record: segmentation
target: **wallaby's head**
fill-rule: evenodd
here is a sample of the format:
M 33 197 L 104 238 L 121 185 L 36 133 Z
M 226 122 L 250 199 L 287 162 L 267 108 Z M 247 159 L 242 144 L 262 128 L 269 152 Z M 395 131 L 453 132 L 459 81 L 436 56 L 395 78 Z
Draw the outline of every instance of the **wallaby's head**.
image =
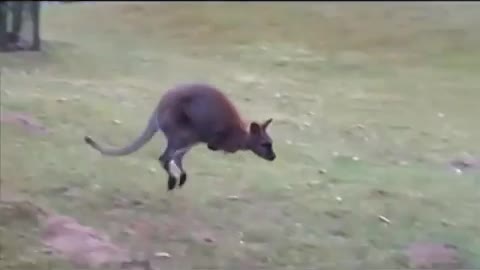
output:
M 272 140 L 267 132 L 267 128 L 273 120 L 271 118 L 262 123 L 252 122 L 249 127 L 249 137 L 247 145 L 247 148 L 260 157 L 264 159 L 269 161 L 273 161 L 276 157 L 275 153 L 272 146 Z

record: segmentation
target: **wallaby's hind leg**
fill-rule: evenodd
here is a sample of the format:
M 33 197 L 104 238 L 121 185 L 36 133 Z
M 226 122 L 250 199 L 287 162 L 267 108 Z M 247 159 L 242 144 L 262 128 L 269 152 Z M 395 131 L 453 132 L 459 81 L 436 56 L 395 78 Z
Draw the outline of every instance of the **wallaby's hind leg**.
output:
M 179 179 L 179 187 L 182 187 L 185 183 L 187 179 L 187 175 L 183 167 L 183 158 L 185 154 L 189 151 L 191 147 L 187 147 L 178 151 L 177 152 L 173 160 L 178 167 L 179 167 L 181 171 Z
M 179 185 L 182 186 L 186 181 L 187 175 L 183 167 L 183 163 L 182 161 L 185 154 L 190 150 L 191 146 L 190 144 L 177 138 L 167 138 L 167 147 L 164 152 L 159 158 L 160 163 L 168 175 L 167 187 L 169 191 L 175 188 L 177 180 L 179 178 Z
M 164 152 L 159 158 L 159 160 L 163 168 L 167 173 L 168 177 L 167 186 L 168 191 L 169 191 L 175 188 L 176 182 L 176 178 L 172 173 L 170 170 L 170 167 L 171 155 L 169 152 L 168 146 L 167 148 Z

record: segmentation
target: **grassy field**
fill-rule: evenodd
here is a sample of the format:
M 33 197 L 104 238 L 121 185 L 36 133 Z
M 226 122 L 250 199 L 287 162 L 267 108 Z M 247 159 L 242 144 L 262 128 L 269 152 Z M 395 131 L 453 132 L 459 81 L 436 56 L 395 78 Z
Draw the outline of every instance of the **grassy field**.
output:
M 125 229 L 136 221 L 154 223 L 156 228 L 150 239 L 151 251 L 171 253 L 170 259 L 156 259 L 154 264 L 161 269 L 394 269 L 408 267 L 403 254 L 404 248 L 413 241 L 447 242 L 456 245 L 469 267 L 480 268 L 479 172 L 474 170 L 458 175 L 446 166 L 450 160 L 466 153 L 480 155 L 480 76 L 480 5 L 476 3 L 275 3 L 211 3 L 198 4 L 184 3 L 92 4 L 46 5 L 43 10 L 42 30 L 44 51 L 40 53 L 1 54 L 1 114 L 19 112 L 33 116 L 46 127 L 47 134 L 32 133 L 17 125 L 1 124 L 1 174 L 3 196 L 26 197 L 38 204 L 77 218 L 80 222 L 106 232 L 117 242 L 142 253 L 144 245 L 125 236 Z M 167 89 L 178 83 L 191 81 L 210 82 L 225 90 L 248 119 L 261 120 L 273 117 L 271 131 L 278 157 L 274 163 L 264 162 L 247 153 L 225 156 L 197 146 L 185 160 L 190 179 L 185 187 L 169 195 L 166 191 L 166 176 L 156 161 L 166 142 L 161 134 L 134 155 L 118 158 L 105 158 L 85 145 L 82 137 L 88 134 L 104 143 L 123 145 L 139 134 L 158 99 Z M 0 269 L 75 269 L 63 261 L 42 253 L 35 225 L 27 218 L 7 218 L 0 216 Z M 381 221 L 378 216 L 388 217 L 389 224 Z

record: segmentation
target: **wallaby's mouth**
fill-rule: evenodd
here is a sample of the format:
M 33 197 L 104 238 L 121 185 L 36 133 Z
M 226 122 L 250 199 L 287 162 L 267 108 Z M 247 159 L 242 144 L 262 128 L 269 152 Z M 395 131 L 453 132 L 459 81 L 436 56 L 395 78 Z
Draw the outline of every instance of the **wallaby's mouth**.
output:
M 270 155 L 266 158 L 268 161 L 274 161 L 276 159 L 276 155 L 274 154 L 272 154 Z

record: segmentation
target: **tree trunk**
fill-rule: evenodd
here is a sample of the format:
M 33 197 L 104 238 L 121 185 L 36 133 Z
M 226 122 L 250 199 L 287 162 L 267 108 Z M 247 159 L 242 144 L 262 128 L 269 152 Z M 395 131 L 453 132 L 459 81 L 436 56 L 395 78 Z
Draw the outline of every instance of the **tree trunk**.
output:
M 7 51 L 8 46 L 7 31 L 7 3 L 5 2 L 0 2 L 0 51 Z
M 30 4 L 30 10 L 33 27 L 32 32 L 33 37 L 32 38 L 32 43 L 31 50 L 36 50 L 36 51 L 40 50 L 40 12 L 41 2 L 39 1 L 32 1 Z
M 19 37 L 21 29 L 22 29 L 23 17 L 23 8 L 24 2 L 22 1 L 15 1 L 11 3 L 12 21 L 12 27 L 11 32 L 17 37 Z
M 40 36 L 40 13 L 41 1 L 4 1 L 0 3 L 0 51 L 32 50 L 36 51 L 40 50 L 40 45 L 41 41 Z M 31 21 L 31 28 L 29 26 Z

